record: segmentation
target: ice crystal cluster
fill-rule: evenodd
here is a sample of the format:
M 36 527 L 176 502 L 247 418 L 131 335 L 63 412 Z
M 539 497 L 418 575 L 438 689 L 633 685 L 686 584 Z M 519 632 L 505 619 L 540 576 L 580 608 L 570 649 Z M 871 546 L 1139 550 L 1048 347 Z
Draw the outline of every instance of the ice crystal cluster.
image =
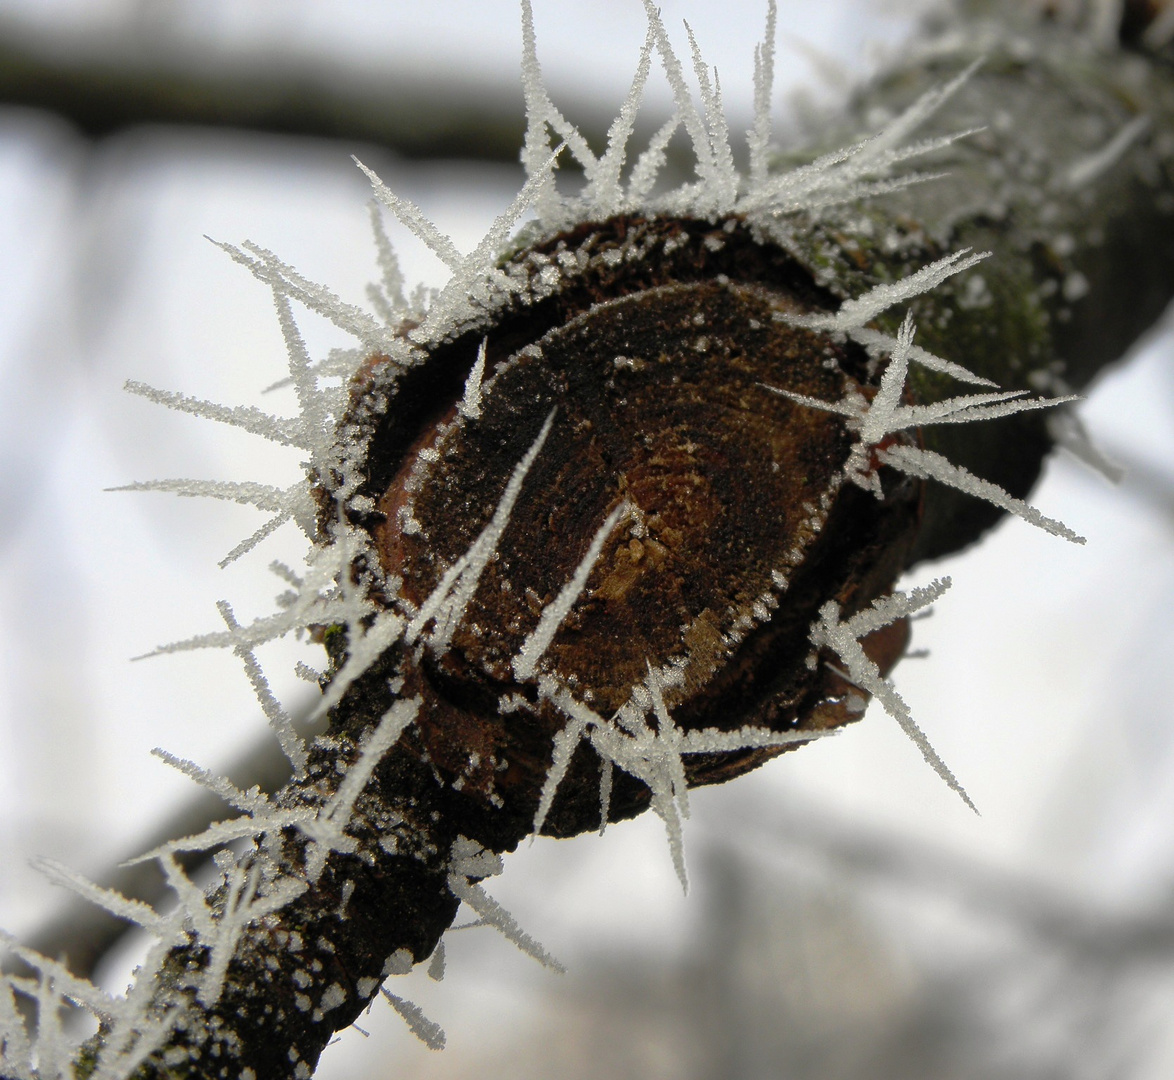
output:
M 285 706 L 272 693 L 255 654 L 263 643 L 325 626 L 346 628 L 348 655 L 316 706 L 319 715 L 332 708 L 360 675 L 396 642 L 442 654 L 462 619 L 550 429 L 550 418 L 512 474 L 489 523 L 421 606 L 385 602 L 395 591 L 351 571 L 357 565 L 377 566 L 367 534 L 340 519 L 321 521 L 315 486 L 326 484 L 334 504 L 366 512 L 360 489 L 367 434 L 346 424 L 350 378 L 375 353 L 405 371 L 423 363 L 432 346 L 490 326 L 495 313 L 521 295 L 539 296 L 579 271 L 573 259 L 520 274 L 500 257 L 520 225 L 528 242 L 618 214 L 675 215 L 716 222 L 737 215 L 766 238 L 797 210 L 811 214 L 927 180 L 904 166 L 967 134 L 917 141 L 913 133 L 970 73 L 922 97 L 878 133 L 801 167 L 779 172 L 771 168 L 771 99 L 776 9 L 769 3 L 766 34 L 754 57 L 755 110 L 746 173 L 736 170 L 719 83 L 688 32 L 699 103 L 652 0 L 644 0 L 649 25 L 630 90 L 598 156 L 547 96 L 537 57 L 529 0 L 522 0 L 523 78 L 528 126 L 522 156 L 528 180 L 475 249 L 464 254 L 410 202 L 395 195 L 367 168 L 376 203 L 371 215 L 382 279 L 370 288 L 368 308 L 349 303 L 255 244 L 223 248 L 271 290 L 285 342 L 297 413 L 290 417 L 213 403 L 131 382 L 127 389 L 167 406 L 248 431 L 300 454 L 304 481 L 284 489 L 253 481 L 155 480 L 131 487 L 251 504 L 266 515 L 260 528 L 225 555 L 225 562 L 240 558 L 289 521 L 305 533 L 308 544 L 304 567 L 273 566 L 288 588 L 274 613 L 242 626 L 227 601 L 218 605 L 224 628 L 160 648 L 161 652 L 220 647 L 237 654 L 297 779 L 305 776 L 308 751 Z M 223 992 L 228 966 L 242 932 L 313 886 L 331 852 L 351 849 L 350 817 L 379 760 L 413 722 L 421 702 L 405 696 L 373 724 L 336 791 L 318 806 L 281 807 L 256 788 L 245 792 L 194 764 L 160 752 L 160 757 L 221 797 L 239 816 L 142 856 L 158 863 L 177 901 L 168 915 L 97 887 L 62 867 L 44 862 L 45 875 L 147 931 L 155 941 L 125 996 L 112 996 L 6 937 L 0 943 L 33 972 L 0 980 L 0 1075 L 18 1080 L 72 1078 L 76 1049 L 64 1033 L 63 1002 L 82 1007 L 98 1018 L 104 1034 L 92 1077 L 124 1079 L 195 1011 L 214 1005 Z M 958 251 L 901 280 L 849 299 L 829 315 L 785 316 L 808 328 L 854 339 L 886 368 L 872 399 L 852 390 L 833 402 L 787 394 L 805 406 L 841 414 L 857 439 L 842 478 L 879 494 L 878 464 L 955 486 L 1072 541 L 1076 534 L 942 457 L 890 436 L 928 424 L 973 422 L 1050 404 L 993 388 L 930 405 L 905 405 L 908 368 L 916 363 L 980 386 L 985 380 L 915 345 L 911 315 L 894 339 L 871 327 L 875 317 L 974 265 L 983 255 Z M 771 745 L 815 737 L 758 730 L 680 732 L 665 697 L 682 676 L 678 666 L 653 666 L 615 716 L 594 711 L 540 664 L 551 639 L 582 592 L 603 542 L 629 510 L 622 505 L 602 522 L 582 563 L 542 614 L 512 663 L 518 680 L 535 680 L 539 695 L 566 715 L 533 826 L 540 828 L 577 744 L 586 739 L 604 764 L 600 794 L 604 821 L 614 767 L 643 780 L 668 830 L 674 863 L 684 882 L 680 819 L 687 809 L 683 754 Z M 849 680 L 880 700 L 950 786 L 970 800 L 859 643 L 862 636 L 930 604 L 949 582 L 898 592 L 847 618 L 829 601 L 810 630 L 811 663 L 824 646 L 839 656 Z M 500 858 L 468 841 L 452 852 L 448 888 L 477 915 L 544 963 L 554 962 L 476 882 L 500 870 Z M 439 292 L 407 294 L 378 207 L 393 214 L 445 262 L 452 276 Z M 170 948 L 196 941 L 209 955 L 189 1001 L 160 1009 L 154 1005 L 158 970 Z M 672 90 L 676 109 L 639 154 L 629 148 L 641 96 L 656 57 Z M 295 304 L 324 316 L 356 339 L 354 348 L 314 360 L 298 331 Z M 696 180 L 658 192 L 667 145 L 682 128 L 696 157 Z M 180 867 L 180 853 L 217 851 L 218 879 L 205 890 Z M 456 422 L 475 425 L 480 414 L 485 347 L 465 387 Z M 386 990 L 387 999 L 429 1045 L 442 1045 L 444 1035 L 410 1003 Z M 308 841 L 305 866 L 296 872 L 276 859 L 282 832 L 293 829 Z M 568 154 L 584 170 L 583 187 L 569 194 L 555 183 L 558 164 Z M 306 1010 L 331 1009 L 341 987 L 308 988 Z M 405 971 L 411 959 L 390 957 L 384 975 Z M 36 1023 L 27 1025 L 17 1000 L 31 1001 Z M 774 575 L 779 594 L 786 588 L 785 566 Z

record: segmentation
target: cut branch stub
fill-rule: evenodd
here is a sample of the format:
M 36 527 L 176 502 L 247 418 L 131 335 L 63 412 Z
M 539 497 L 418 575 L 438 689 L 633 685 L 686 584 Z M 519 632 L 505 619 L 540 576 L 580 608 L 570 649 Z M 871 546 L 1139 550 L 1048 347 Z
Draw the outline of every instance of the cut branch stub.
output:
M 563 262 L 586 268 L 541 301 L 438 350 L 435 375 L 440 386 L 471 369 L 483 340 L 488 358 L 475 409 L 419 399 L 416 430 L 386 425 L 371 443 L 369 474 L 386 476 L 367 524 L 388 581 L 401 581 L 397 601 L 416 618 L 415 648 L 403 650 L 404 691 L 426 700 L 407 742 L 449 783 L 526 832 L 551 766 L 553 738 L 568 725 L 567 709 L 551 700 L 551 684 L 605 720 L 624 708 L 652 670 L 675 672 L 663 699 L 679 732 L 757 727 L 781 732 L 837 726 L 859 716 L 860 698 L 823 664 L 809 669 L 808 629 L 821 604 L 834 597 L 850 612 L 888 591 L 903 565 L 917 517 L 920 485 L 892 475 L 882 502 L 842 479 L 853 438 L 840 416 L 800 406 L 763 384 L 830 401 L 867 379 L 866 357 L 853 348 L 779 318 L 811 310 L 811 294 L 780 279 L 748 282 L 705 263 L 716 249 L 731 248 L 723 264 L 737 269 L 739 248 L 753 254 L 750 269 L 770 258 L 731 221 L 713 244 L 711 225 L 662 221 L 657 229 L 675 237 L 680 280 L 665 280 L 638 262 L 630 291 L 603 253 Z M 600 760 L 586 742 L 579 747 L 542 827 L 565 836 L 600 825 Z M 686 776 L 694 784 L 726 780 L 782 752 L 774 746 L 685 756 Z M 630 817 L 649 804 L 649 788 L 633 777 L 616 774 L 608 818 Z M 876 646 L 886 670 L 899 654 L 899 630 Z M 537 333 L 525 341 L 524 315 L 531 314 Z M 393 463 L 387 444 L 406 448 Z M 363 389 L 381 376 L 368 368 Z M 594 232 L 581 245 L 599 247 Z

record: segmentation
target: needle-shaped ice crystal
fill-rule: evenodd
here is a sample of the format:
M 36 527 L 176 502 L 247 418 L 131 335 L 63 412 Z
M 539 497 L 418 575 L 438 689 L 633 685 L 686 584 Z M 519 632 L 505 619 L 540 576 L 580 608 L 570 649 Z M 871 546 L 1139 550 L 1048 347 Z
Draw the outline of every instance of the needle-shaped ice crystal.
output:
M 731 731 L 712 728 L 683 731 L 674 723 L 665 693 L 683 684 L 683 666 L 671 663 L 657 669 L 650 664 L 644 681 L 633 687 L 629 701 L 611 717 L 602 716 L 578 698 L 554 676 L 546 675 L 539 680 L 539 698 L 553 704 L 568 720 L 554 740 L 553 757 L 543 785 L 533 827 L 535 834 L 541 829 L 578 744 L 586 738 L 601 760 L 601 806 L 605 823 L 614 766 L 646 784 L 652 794 L 651 807 L 664 822 L 674 867 L 683 888 L 688 889 L 681 820 L 689 814 L 684 754 L 735 751 L 741 749 L 795 745 L 825 736 L 827 731 L 800 731 L 778 732 L 750 726 Z
M 883 678 L 875 662 L 867 656 L 860 639 L 877 630 L 932 604 L 950 585 L 950 578 L 941 578 L 928 586 L 914 589 L 908 594 L 899 591 L 878 599 L 871 606 L 843 620 L 839 606 L 835 601 L 827 601 L 820 610 L 819 618 L 812 626 L 809 637 L 815 648 L 828 647 L 841 659 L 852 682 L 878 699 L 888 714 L 894 718 L 937 774 L 977 813 L 977 809 L 965 790 L 935 750 L 927 737 L 914 720 L 908 707 L 889 681 Z
M 906 385 L 913 345 L 914 325 L 911 311 L 901 326 L 879 386 L 871 401 L 853 385 L 840 400 L 828 401 L 769 386 L 772 391 L 805 406 L 843 415 L 857 438 L 843 469 L 849 479 L 880 497 L 884 496 L 874 460 L 916 477 L 935 480 L 986 501 L 1038 527 L 1074 543 L 1084 544 L 1084 538 L 993 483 L 977 476 L 934 451 L 902 443 L 885 444 L 889 437 L 914 428 L 936 424 L 977 422 L 1073 402 L 1072 395 L 1049 399 L 1025 397 L 1026 391 L 975 393 L 921 405 L 905 405 Z M 835 325 L 836 316 L 816 317 L 824 329 Z M 818 325 L 805 316 L 803 325 Z M 935 273 L 924 280 L 943 280 Z

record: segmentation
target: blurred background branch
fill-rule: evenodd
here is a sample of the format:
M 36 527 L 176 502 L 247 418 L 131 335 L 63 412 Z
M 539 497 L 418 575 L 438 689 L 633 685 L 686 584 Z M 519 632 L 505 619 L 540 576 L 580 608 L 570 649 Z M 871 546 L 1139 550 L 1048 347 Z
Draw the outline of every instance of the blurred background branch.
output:
M 376 144 L 412 159 L 456 158 L 516 162 L 523 130 L 520 89 L 516 83 L 463 82 L 446 72 L 428 80 L 345 71 L 341 65 L 259 51 L 230 55 L 189 47 L 160 30 L 128 27 L 125 34 L 106 33 L 94 40 L 37 30 L 21 19 L 0 18 L 0 104 L 47 110 L 63 118 L 90 138 L 106 137 L 130 127 L 152 124 L 230 128 Z M 597 127 L 607 124 L 601 109 Z
M 281 48 L 220 49 L 179 36 L 170 25 L 152 18 L 91 34 L 50 31 L 25 19 L 0 14 L 0 106 L 32 108 L 54 113 L 90 139 L 105 138 L 142 125 L 231 129 L 379 146 L 409 160 L 453 159 L 517 163 L 524 130 L 521 87 L 517 77 L 497 77 L 493 72 L 455 73 L 450 69 L 404 72 Z M 615 106 L 588 98 L 563 103 L 592 144 L 603 143 Z M 647 142 L 655 127 L 643 119 L 636 127 L 635 142 Z M 684 153 L 678 153 L 680 167 L 687 165 Z

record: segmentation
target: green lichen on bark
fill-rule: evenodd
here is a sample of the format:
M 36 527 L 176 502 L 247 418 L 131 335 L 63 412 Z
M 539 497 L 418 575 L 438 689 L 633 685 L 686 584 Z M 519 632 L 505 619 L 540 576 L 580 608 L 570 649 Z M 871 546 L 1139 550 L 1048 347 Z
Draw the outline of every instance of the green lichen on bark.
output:
M 875 125 L 977 64 L 977 68 L 919 133 L 927 138 L 971 131 L 931 162 L 944 175 L 859 208 L 827 212 L 812 226 L 801 220 L 787 227 L 786 244 L 823 284 L 845 298 L 905 275 L 930 260 L 964 248 L 994 253 L 990 259 L 912 301 L 920 345 L 1008 388 L 1051 393 L 1082 390 L 1103 366 L 1117 359 L 1156 321 L 1174 293 L 1174 86 L 1168 65 L 1129 49 L 1108 50 L 1063 27 L 1043 26 L 1028 13 L 1009 14 L 998 4 L 995 18 L 941 25 L 942 40 L 914 49 L 910 64 L 886 75 L 854 102 L 849 130 L 863 122 Z M 923 444 L 1022 498 L 1029 491 L 1052 444 L 1043 414 L 1024 414 L 976 425 L 925 428 Z M 931 484 L 913 560 L 941 556 L 968 544 L 1000 517 L 998 511 L 951 489 Z M 939 400 L 957 392 L 956 382 L 918 367 L 910 374 L 909 391 L 918 403 Z M 885 312 L 875 325 L 893 335 L 903 313 Z

